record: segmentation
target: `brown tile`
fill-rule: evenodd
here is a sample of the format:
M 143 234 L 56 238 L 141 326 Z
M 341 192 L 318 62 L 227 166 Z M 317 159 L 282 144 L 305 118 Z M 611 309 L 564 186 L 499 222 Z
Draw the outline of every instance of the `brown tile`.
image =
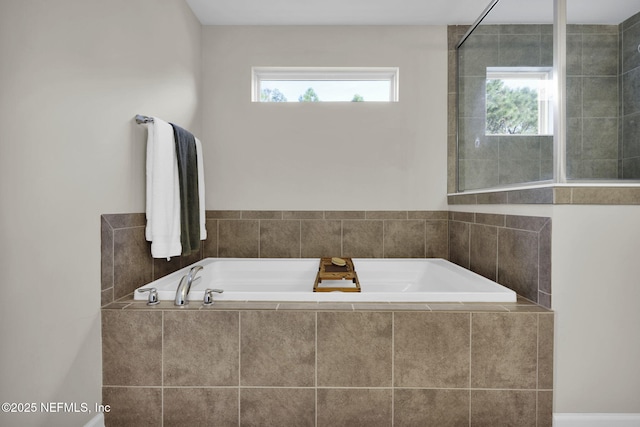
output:
M 477 199 L 476 194 L 464 194 L 461 193 L 448 196 L 448 204 L 455 205 L 473 205 L 477 204 Z
M 425 239 L 426 235 L 425 221 L 421 220 L 386 220 L 384 223 L 384 256 L 388 258 L 424 258 L 426 243 Z
M 260 223 L 260 257 L 265 258 L 300 258 L 300 234 L 301 222 L 298 220 L 262 220 Z
M 362 219 L 366 218 L 366 211 L 325 211 L 324 215 L 325 219 L 353 220 Z
M 202 426 L 230 426 L 238 427 L 238 389 L 232 388 L 175 388 L 165 387 L 163 391 L 163 427 L 169 427 L 174 426 L 178 427 L 187 426 L 193 427 Z
M 496 427 L 503 426 L 532 427 L 536 427 L 536 391 L 506 390 L 471 390 L 471 426 L 489 426 Z
M 150 386 L 161 385 L 162 359 L 162 312 L 157 311 L 102 310 L 102 368 L 104 385 L 137 386 Z
M 207 219 L 206 222 L 207 235 L 207 239 L 202 242 L 203 254 L 203 258 L 212 257 L 218 257 L 218 220 L 214 219 Z
M 202 259 L 203 245 L 201 241 L 199 249 L 196 250 L 187 255 L 183 255 L 179 257 L 181 263 L 181 267 L 185 267 L 195 263 L 201 260 Z
M 456 221 L 449 221 L 449 260 L 468 269 L 470 264 L 469 252 L 470 238 L 469 228 L 470 224 Z
M 469 348 L 470 326 L 470 314 L 464 313 L 423 312 L 419 313 L 404 313 L 395 313 L 394 322 L 394 382 L 396 387 L 415 387 L 456 388 L 469 387 L 469 371 L 470 357 Z
M 221 210 L 207 210 L 205 214 L 206 219 L 241 219 L 241 211 Z
M 396 389 L 394 393 L 394 426 L 399 427 L 412 426 L 465 427 L 469 427 L 469 390 Z
M 506 215 L 506 227 L 511 228 L 528 231 L 533 231 L 538 232 L 546 225 L 550 218 L 546 217 L 520 216 L 515 215 Z
M 554 203 L 557 204 L 571 204 L 572 192 L 570 188 L 554 188 Z
M 324 211 L 283 211 L 283 219 L 287 220 L 288 219 L 297 219 L 302 220 L 300 219 L 313 220 L 320 220 L 324 219 Z
M 117 299 L 130 293 L 139 287 L 151 281 L 152 277 L 152 264 L 149 245 L 146 241 L 144 227 L 118 229 L 114 231 L 114 298 Z
M 640 204 L 640 189 L 631 187 L 627 188 L 616 187 L 604 188 L 591 188 L 577 187 L 572 189 L 572 204 L 624 204 L 635 205 Z
M 552 427 L 553 411 L 553 391 L 537 391 L 537 427 Z
M 548 294 L 551 294 L 551 275 L 552 267 L 551 262 L 552 240 L 552 223 L 550 218 L 541 230 L 539 234 L 539 290 Z M 540 298 L 537 302 L 541 303 Z M 548 308 L 552 308 L 549 306 L 544 305 Z
M 241 379 L 240 385 L 245 386 L 278 386 L 309 387 L 315 385 L 315 313 L 311 312 L 273 311 L 248 311 L 240 313 L 241 325 Z
M 343 223 L 343 250 L 342 255 L 347 257 L 362 258 L 383 258 L 383 221 L 377 220 L 345 220 Z
M 498 231 L 497 227 L 477 224 L 470 224 L 470 269 L 475 272 L 483 276 L 495 281 L 497 277 L 497 263 Z
M 239 341 L 238 332 L 239 324 L 237 312 L 230 312 L 207 310 L 179 311 L 165 311 L 164 318 L 163 357 L 164 385 L 177 386 L 227 386 L 238 385 L 238 375 Z
M 549 187 L 547 188 L 541 188 L 520 190 L 508 191 L 507 194 L 507 200 L 508 204 L 553 204 L 553 188 Z
M 495 192 L 483 193 L 477 194 L 477 204 L 507 204 L 508 200 L 507 199 L 507 192 L 501 191 L 497 191 L 499 192 Z
M 504 227 L 506 222 L 506 215 L 495 214 L 476 213 L 475 222 L 479 224 L 489 225 L 499 227 Z
M 318 312 L 317 317 L 317 378 L 318 386 L 352 387 L 391 387 L 392 369 L 392 313 L 360 312 Z
M 414 219 L 435 220 L 448 220 L 448 211 L 408 211 L 408 219 Z
M 387 427 L 392 425 L 392 393 L 390 389 L 317 389 L 317 427 L 352 427 L 356 426 L 379 427 Z
M 554 313 L 545 313 L 538 315 L 538 388 L 541 389 L 553 389 L 553 363 L 554 341 Z
M 386 220 L 392 219 L 399 220 L 404 220 L 408 219 L 408 211 L 366 211 L 366 219 L 377 219 Z
M 247 219 L 280 220 L 282 219 L 283 215 L 282 211 L 241 211 L 241 219 Z
M 146 227 L 146 217 L 144 213 L 126 213 L 124 214 L 107 214 L 101 215 L 113 230 L 118 229 L 136 227 Z
M 303 220 L 301 223 L 301 257 L 306 258 L 326 257 L 342 255 L 342 222 L 338 220 Z
M 243 388 L 240 392 L 240 426 L 283 426 L 299 427 L 315 425 L 315 390 L 307 388 L 302 389 L 290 388 Z
M 172 257 L 168 262 L 165 258 L 153 259 L 153 275 L 152 280 L 158 279 L 176 271 L 182 268 L 182 262 L 181 257 Z
M 468 222 L 475 222 L 475 213 L 469 212 L 461 212 L 454 211 L 450 212 L 450 219 L 451 219 L 455 221 Z
M 113 287 L 109 288 L 108 288 L 101 291 L 101 307 L 104 308 L 108 305 L 112 303 L 114 301 L 113 292 Z
M 482 388 L 509 388 L 532 389 L 536 388 L 537 380 L 537 313 L 472 313 L 471 363 L 471 387 Z
M 498 282 L 508 287 L 523 296 L 535 302 L 538 297 L 538 234 L 533 232 L 499 228 L 498 233 Z
M 110 411 L 104 413 L 105 417 L 105 425 L 110 427 L 147 426 L 158 426 L 162 425 L 162 388 L 126 387 L 103 387 L 102 392 L 102 404 L 110 406 Z
M 113 288 L 114 262 L 113 228 L 112 228 L 103 215 L 101 218 L 101 289 L 104 290 L 109 288 Z
M 259 258 L 259 220 L 219 220 L 218 227 L 218 256 L 223 257 Z

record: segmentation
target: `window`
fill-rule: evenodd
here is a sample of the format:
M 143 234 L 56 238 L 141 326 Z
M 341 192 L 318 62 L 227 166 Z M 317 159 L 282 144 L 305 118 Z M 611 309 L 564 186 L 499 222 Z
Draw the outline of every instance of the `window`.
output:
M 552 69 L 548 67 L 488 67 L 486 74 L 486 135 L 553 135 L 553 111 L 551 102 L 552 86 Z
M 353 67 L 252 67 L 252 102 L 398 102 L 398 68 L 390 67 Z

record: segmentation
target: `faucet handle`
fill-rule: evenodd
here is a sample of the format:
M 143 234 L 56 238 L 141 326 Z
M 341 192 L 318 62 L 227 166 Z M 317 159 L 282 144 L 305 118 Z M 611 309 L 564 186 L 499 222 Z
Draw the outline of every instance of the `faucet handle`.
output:
M 213 297 L 213 293 L 221 293 L 225 292 L 221 289 L 206 289 L 205 291 L 203 305 L 208 306 L 208 305 L 212 305 L 214 302 Z
M 143 289 L 138 289 L 138 292 L 142 293 L 147 292 L 149 293 L 148 302 L 147 300 L 147 305 L 151 306 L 159 304 L 158 296 L 156 288 L 145 288 Z

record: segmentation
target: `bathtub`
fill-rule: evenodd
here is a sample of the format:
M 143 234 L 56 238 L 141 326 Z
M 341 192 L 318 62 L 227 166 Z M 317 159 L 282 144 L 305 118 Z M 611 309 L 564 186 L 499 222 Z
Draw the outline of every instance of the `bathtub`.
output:
M 202 301 L 207 288 L 223 289 L 223 293 L 214 295 L 215 301 L 302 301 L 387 302 L 516 302 L 515 292 L 495 282 L 443 259 L 352 259 L 360 282 L 361 292 L 313 292 L 313 286 L 319 266 L 319 259 L 223 258 L 207 258 L 145 285 L 140 288 L 157 288 L 159 300 L 174 300 L 177 286 L 183 276 L 195 265 L 202 265 L 203 269 L 193 283 L 188 297 L 189 301 Z M 148 293 L 134 292 L 134 300 L 146 300 Z

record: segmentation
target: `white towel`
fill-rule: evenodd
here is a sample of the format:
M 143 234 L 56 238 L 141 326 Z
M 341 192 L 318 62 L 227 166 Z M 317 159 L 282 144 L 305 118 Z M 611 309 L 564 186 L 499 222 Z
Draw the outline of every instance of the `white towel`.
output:
M 158 118 L 154 117 L 148 128 L 146 173 L 147 179 L 146 217 L 147 221 L 145 232 L 146 240 L 151 242 L 151 252 L 153 258 L 168 258 L 181 255 L 182 249 L 180 241 L 180 195 L 178 183 L 178 171 L 175 148 L 175 141 L 172 125 Z M 204 206 L 203 199 L 200 206 Z M 201 226 L 201 235 L 204 228 Z
M 198 176 L 199 207 L 200 213 L 200 239 L 204 241 L 207 237 L 206 224 L 205 201 L 205 192 L 204 171 L 202 149 L 202 145 L 199 139 L 195 137 L 196 145 Z

